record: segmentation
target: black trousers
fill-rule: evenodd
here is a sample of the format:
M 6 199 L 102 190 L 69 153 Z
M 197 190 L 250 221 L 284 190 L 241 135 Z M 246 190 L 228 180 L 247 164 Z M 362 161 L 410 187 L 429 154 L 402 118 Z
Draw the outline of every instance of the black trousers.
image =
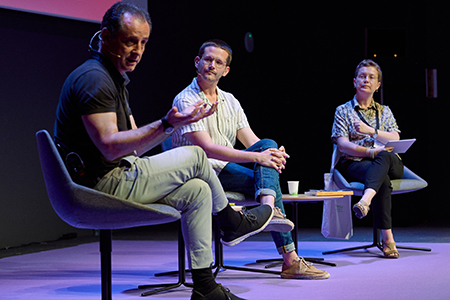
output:
M 403 175 L 404 170 L 402 161 L 396 154 L 382 150 L 374 159 L 365 158 L 361 161 L 345 160 L 340 161 L 337 167 L 338 169 L 348 181 L 355 181 L 364 183 L 365 189 L 370 188 L 377 192 L 372 201 L 371 207 L 374 217 L 376 228 L 383 229 L 392 229 L 392 219 L 391 215 L 392 203 L 391 199 L 392 187 L 390 180 L 395 179 L 400 179 Z

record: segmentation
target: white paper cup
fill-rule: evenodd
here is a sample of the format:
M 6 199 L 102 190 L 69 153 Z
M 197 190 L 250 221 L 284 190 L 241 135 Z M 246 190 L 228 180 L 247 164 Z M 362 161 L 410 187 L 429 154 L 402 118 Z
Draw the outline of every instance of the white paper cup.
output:
M 290 196 L 291 195 L 298 195 L 298 193 L 299 181 L 288 181 L 288 187 Z

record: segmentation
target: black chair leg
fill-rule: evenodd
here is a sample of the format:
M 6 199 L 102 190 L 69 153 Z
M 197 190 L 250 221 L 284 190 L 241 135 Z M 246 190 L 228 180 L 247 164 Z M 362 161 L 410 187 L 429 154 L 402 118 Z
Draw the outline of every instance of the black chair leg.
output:
M 373 229 L 373 243 L 369 245 L 365 245 L 361 246 L 347 248 L 343 249 L 327 251 L 322 252 L 323 255 L 330 254 L 344 252 L 362 249 L 366 249 L 374 247 L 376 247 L 382 251 L 382 245 L 380 241 L 380 234 L 378 229 L 374 226 Z M 431 251 L 431 249 L 427 248 L 410 247 L 395 245 L 399 249 L 405 249 L 423 251 Z
M 225 265 L 224 262 L 223 250 L 223 246 L 220 240 L 220 231 L 219 226 L 217 222 L 215 222 L 214 231 L 215 259 L 215 263 L 211 269 L 215 269 L 214 273 L 214 277 L 216 277 L 220 271 L 228 269 L 232 270 L 252 272 L 259 273 L 263 273 L 280 275 L 282 273 L 279 271 L 275 271 L 260 269 L 242 267 Z
M 256 263 L 270 263 L 266 265 L 265 268 L 271 268 L 283 264 L 283 259 L 263 259 L 259 260 L 256 260 Z M 335 263 L 326 262 L 323 258 L 319 258 L 303 257 L 304 260 L 308 262 L 325 265 L 332 266 L 334 267 L 337 266 Z
M 178 273 L 178 282 L 176 283 L 161 284 L 143 285 L 139 285 L 138 288 L 141 289 L 158 288 L 153 290 L 141 293 L 141 296 L 147 296 L 179 287 L 183 285 L 187 287 L 193 287 L 193 284 L 186 282 L 185 267 L 186 269 L 185 256 L 185 245 L 184 240 L 182 235 L 181 224 L 180 222 L 180 226 L 178 236 L 178 271 L 173 272 L 174 274 Z
M 99 235 L 100 244 L 101 266 L 101 286 L 102 300 L 112 300 L 112 277 L 111 262 L 112 240 L 112 235 L 111 230 L 100 230 Z
M 292 213 L 292 222 L 293 222 L 295 226 L 292 233 L 292 238 L 297 251 L 299 251 L 298 248 L 298 202 L 294 202 L 293 204 L 291 201 Z M 279 259 L 278 258 L 274 259 L 266 259 L 256 260 L 257 263 L 270 263 L 265 266 L 265 268 L 270 268 L 274 267 L 283 263 L 283 259 Z M 303 257 L 306 261 L 318 264 L 326 265 L 335 267 L 336 265 L 335 263 L 327 262 L 322 258 L 317 258 Z
M 260 269 L 256 269 L 241 267 L 224 265 L 223 252 L 223 246 L 220 240 L 220 232 L 219 227 L 217 222 L 215 222 L 213 231 L 214 233 L 214 242 L 215 262 L 213 266 L 211 267 L 214 272 L 213 274 L 215 278 L 221 270 L 231 269 L 235 270 L 252 272 L 265 273 L 280 275 L 282 272 Z M 155 276 L 160 276 L 173 275 L 181 271 L 169 271 L 155 274 Z M 180 264 L 179 266 L 179 270 L 182 270 Z M 190 272 L 190 270 L 186 270 L 183 272 Z
M 366 249 L 370 248 L 375 247 L 379 248 L 381 251 L 382 247 L 381 244 L 379 241 L 379 235 L 378 231 L 374 226 L 373 231 L 373 243 L 369 245 L 365 245 L 361 246 L 346 248 L 337 250 L 325 251 L 321 253 L 325 255 L 328 254 L 330 254 L 343 252 L 357 250 L 362 249 Z

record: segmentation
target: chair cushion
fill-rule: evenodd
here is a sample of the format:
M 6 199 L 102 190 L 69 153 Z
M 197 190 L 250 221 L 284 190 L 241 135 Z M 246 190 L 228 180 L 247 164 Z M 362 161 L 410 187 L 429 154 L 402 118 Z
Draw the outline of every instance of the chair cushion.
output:
M 94 229 L 112 229 L 127 228 L 139 226 L 160 224 L 175 221 L 181 218 L 180 213 L 174 208 L 167 205 L 157 204 L 144 205 L 127 201 L 99 191 L 76 184 L 72 181 L 49 133 L 45 129 L 36 133 L 38 144 L 39 154 L 44 177 L 50 202 L 55 211 L 61 219 L 70 225 L 77 228 Z
M 246 195 L 242 193 L 236 192 L 226 191 L 225 193 L 229 203 L 233 203 L 237 205 L 248 206 L 254 205 L 258 205 L 258 202 L 252 197 Z
M 402 193 L 415 191 L 426 187 L 427 183 L 423 181 L 415 179 L 400 179 L 396 180 L 391 180 L 392 185 L 393 189 L 393 194 L 397 194 Z
M 392 194 L 397 194 L 410 192 L 418 190 L 426 187 L 428 183 L 415 174 L 410 170 L 405 167 L 405 174 L 402 179 L 391 180 L 393 190 Z M 334 170 L 333 179 L 337 186 L 341 189 L 348 189 L 354 191 L 354 195 L 362 195 L 364 188 L 364 184 L 359 182 L 348 182 L 342 175 L 338 170 Z

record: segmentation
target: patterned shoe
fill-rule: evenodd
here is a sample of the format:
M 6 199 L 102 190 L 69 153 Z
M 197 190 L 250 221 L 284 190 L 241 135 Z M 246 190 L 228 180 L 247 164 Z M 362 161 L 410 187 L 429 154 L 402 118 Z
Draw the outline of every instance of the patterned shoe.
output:
M 288 219 L 286 219 L 286 215 L 281 212 L 280 208 L 276 207 L 274 207 L 274 211 L 272 219 L 264 230 L 266 232 L 274 231 L 275 232 L 289 232 L 293 230 L 294 228 L 294 223 L 292 222 Z
M 282 269 L 281 278 L 288 279 L 326 279 L 330 277 L 330 275 L 328 272 L 320 270 L 316 268 L 310 263 L 306 262 L 302 257 L 299 257 L 298 261 L 292 265 L 288 266 L 283 263 Z
M 361 200 L 353 206 L 353 210 L 357 218 L 361 219 L 367 215 L 370 209 L 368 205 L 363 201 Z

